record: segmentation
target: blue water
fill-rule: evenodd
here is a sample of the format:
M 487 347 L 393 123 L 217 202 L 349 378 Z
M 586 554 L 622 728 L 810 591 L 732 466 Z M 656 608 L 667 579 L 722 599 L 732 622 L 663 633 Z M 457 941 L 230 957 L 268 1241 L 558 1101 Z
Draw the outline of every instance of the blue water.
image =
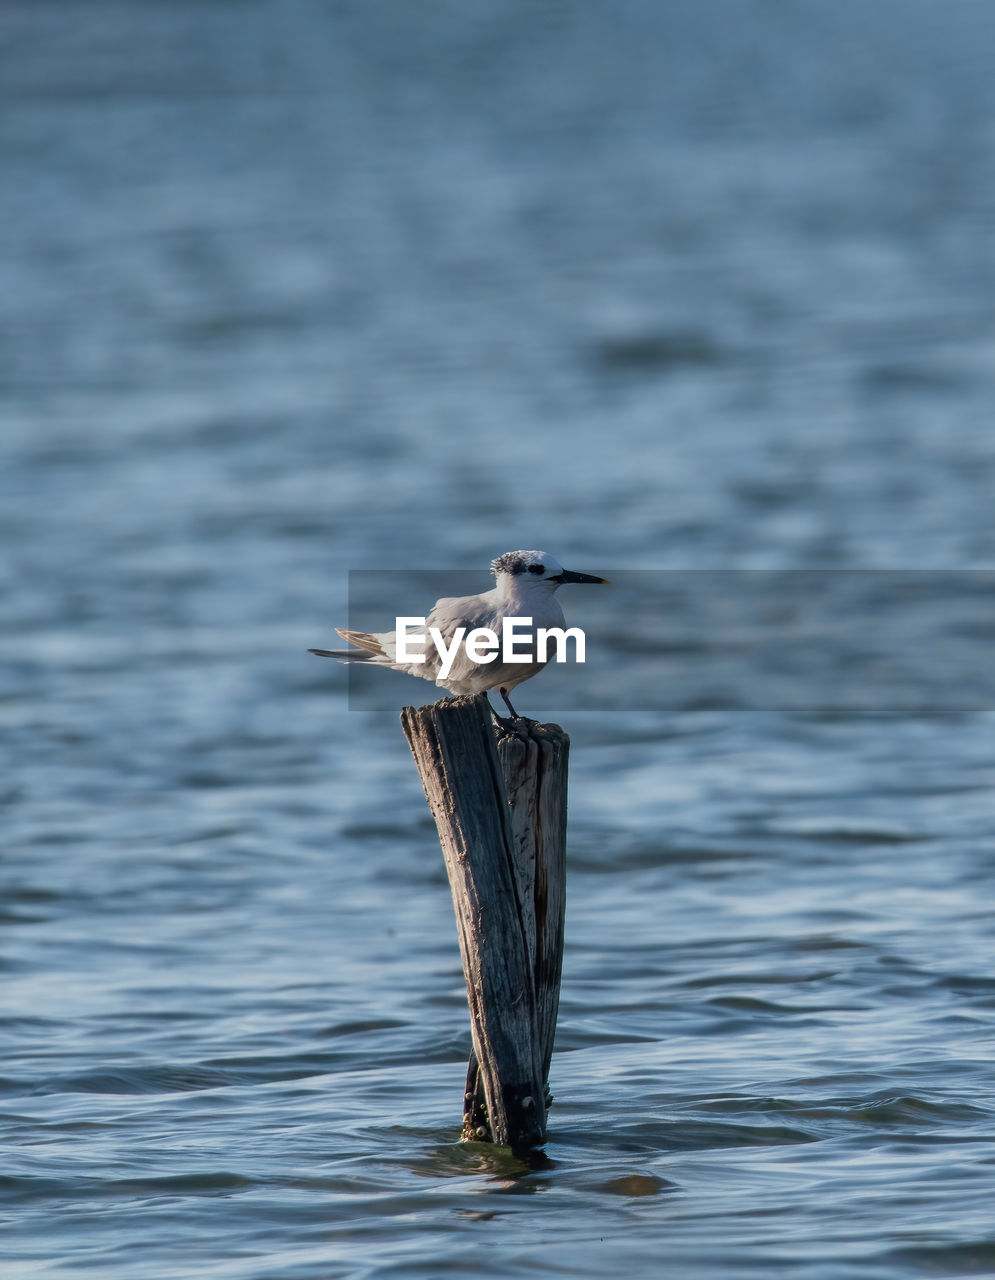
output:
M 994 715 L 988 706 L 881 716 L 633 702 L 624 630 L 609 623 L 610 595 L 563 594 L 568 616 L 602 639 L 592 668 L 548 675 L 597 686 L 563 704 L 572 750 L 567 939 L 549 1142 L 532 1166 L 458 1138 L 469 1031 L 454 924 L 438 843 L 393 711 L 347 709 L 345 671 L 306 655 L 344 621 L 349 569 L 479 570 L 505 549 L 543 546 L 573 569 L 975 569 L 995 566 L 995 165 L 995 17 L 981 1 L 881 0 L 862 7 L 732 0 L 571 4 L 166 0 L 143 4 L 7 0 L 0 18 L 0 558 L 3 761 L 0 1251 L 2 1277 L 262 1280 L 470 1276 L 798 1277 L 833 1280 L 995 1275 Z M 660 627 L 686 653 L 707 642 L 679 612 Z M 428 702 L 434 690 L 387 674 L 402 701 Z M 520 710 L 540 706 L 543 675 L 519 691 Z

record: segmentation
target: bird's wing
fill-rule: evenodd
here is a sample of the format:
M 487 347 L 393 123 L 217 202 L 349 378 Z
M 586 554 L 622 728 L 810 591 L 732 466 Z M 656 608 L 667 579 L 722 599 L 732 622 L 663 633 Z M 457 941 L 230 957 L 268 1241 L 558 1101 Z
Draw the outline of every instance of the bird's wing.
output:
M 433 626 L 438 628 L 449 648 L 459 626 L 466 629 L 448 674 L 441 677 L 442 657 L 436 657 L 435 646 L 429 641 L 425 650 L 433 657 L 436 682 L 450 688 L 462 687 L 481 689 L 505 684 L 514 685 L 534 674 L 545 664 L 533 663 L 503 664 L 499 651 L 489 663 L 471 661 L 465 647 L 466 636 L 476 628 L 486 628 L 494 633 L 500 647 L 502 639 L 502 623 L 508 612 L 506 604 L 493 592 L 477 596 L 439 599 L 426 623 L 426 629 Z M 519 630 L 519 638 L 528 633 L 523 630 Z M 527 646 L 520 644 L 518 648 L 527 650 Z
M 444 597 L 436 601 L 426 619 L 425 628 L 426 639 L 424 650 L 426 661 L 421 667 L 425 677 L 434 680 L 438 680 L 443 664 L 443 657 L 430 635 L 431 627 L 438 630 L 448 650 L 450 649 L 460 626 L 467 629 L 487 623 L 471 621 L 480 613 L 479 597 Z M 456 679 L 455 670 L 469 666 L 462 640 L 466 637 L 464 632 L 453 665 L 446 679 L 447 684 Z
M 493 630 L 497 619 L 497 629 L 500 630 L 499 612 L 497 604 L 488 594 L 462 597 L 444 597 L 436 601 L 426 621 L 426 629 L 433 626 L 437 627 L 448 641 L 460 625 L 468 631 L 478 627 L 490 626 Z

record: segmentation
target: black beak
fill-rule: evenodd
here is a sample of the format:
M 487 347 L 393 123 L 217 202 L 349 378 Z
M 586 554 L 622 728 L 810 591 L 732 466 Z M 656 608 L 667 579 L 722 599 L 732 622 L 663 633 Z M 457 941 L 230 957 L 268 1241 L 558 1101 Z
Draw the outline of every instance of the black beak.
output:
M 563 570 L 560 574 L 546 580 L 560 583 L 599 584 L 610 585 L 609 580 L 599 577 L 587 574 L 567 570 Z

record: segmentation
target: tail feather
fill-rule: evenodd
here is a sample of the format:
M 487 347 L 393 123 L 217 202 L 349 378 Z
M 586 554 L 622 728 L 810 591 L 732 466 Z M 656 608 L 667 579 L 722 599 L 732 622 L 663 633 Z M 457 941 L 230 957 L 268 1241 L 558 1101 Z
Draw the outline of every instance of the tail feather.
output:
M 331 650 L 312 648 L 307 651 L 318 656 L 333 658 L 348 662 L 364 662 L 372 660 L 373 654 L 352 649 L 346 650 Z
M 374 656 L 381 657 L 388 656 L 383 649 L 380 638 L 373 634 L 346 630 L 337 628 L 336 632 L 343 638 Z

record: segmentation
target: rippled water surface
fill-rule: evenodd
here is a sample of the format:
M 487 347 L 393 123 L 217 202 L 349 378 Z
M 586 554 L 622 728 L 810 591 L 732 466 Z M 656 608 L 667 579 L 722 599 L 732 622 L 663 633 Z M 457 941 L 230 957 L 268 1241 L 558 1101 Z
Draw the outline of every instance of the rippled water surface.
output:
M 563 593 L 568 615 L 598 638 L 590 669 L 547 674 L 573 686 L 567 711 L 526 684 L 520 709 L 561 718 L 573 739 L 566 953 L 548 1146 L 527 1168 L 502 1150 L 457 1142 L 469 1030 L 454 924 L 439 846 L 393 710 L 347 710 L 345 671 L 305 654 L 344 621 L 349 569 L 480 569 L 502 550 L 538 545 L 580 570 L 992 568 L 995 362 L 995 17 L 971 0 L 880 0 L 869 6 L 627 0 L 615 7 L 504 3 L 123 2 L 8 0 L 2 14 L 0 241 L 0 719 L 3 741 L 0 1255 L 3 1276 L 275 1279 L 427 1276 L 796 1276 L 824 1280 L 995 1275 L 994 711 L 923 704 L 915 715 L 720 707 L 699 696 L 637 699 L 626 673 L 652 626 L 643 607 L 636 640 L 605 594 Z M 679 606 L 658 621 L 665 652 L 692 659 L 708 640 Z M 431 700 L 433 689 L 388 674 L 400 703 Z

